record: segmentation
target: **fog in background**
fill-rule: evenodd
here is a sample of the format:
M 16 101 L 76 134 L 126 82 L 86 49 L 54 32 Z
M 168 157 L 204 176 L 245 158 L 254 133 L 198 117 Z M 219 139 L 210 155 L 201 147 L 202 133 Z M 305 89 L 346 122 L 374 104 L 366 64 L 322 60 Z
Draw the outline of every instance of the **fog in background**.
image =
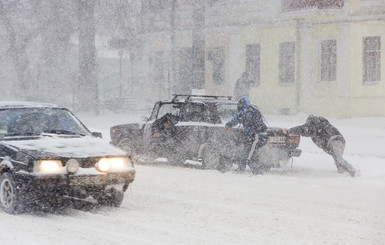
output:
M 0 92 L 1 100 L 24 100 L 54 103 L 68 107 L 76 112 L 81 111 L 90 112 L 98 114 L 104 111 L 125 111 L 135 109 L 149 109 L 156 100 L 169 98 L 175 93 L 191 93 L 205 88 L 205 84 L 223 85 L 225 68 L 231 71 L 229 88 L 236 81 L 235 76 L 243 72 L 241 64 L 236 64 L 233 56 L 228 57 L 225 50 L 208 46 L 205 42 L 205 35 L 218 26 L 232 28 L 232 23 L 225 22 L 229 14 L 232 18 L 238 14 L 231 9 L 231 4 L 238 4 L 237 1 L 209 0 L 108 0 L 0 0 Z M 245 16 L 240 15 L 237 26 L 253 26 L 258 19 L 271 18 L 271 22 L 285 10 L 290 17 L 290 10 L 297 9 L 296 13 L 310 9 L 310 14 L 325 13 L 338 16 L 334 11 L 349 7 L 349 1 L 302 1 L 298 0 L 280 1 L 243 0 L 238 2 L 244 7 L 250 5 L 263 6 L 258 13 L 245 12 Z M 293 107 L 295 112 L 301 112 L 299 106 L 298 63 L 305 63 L 298 54 L 301 45 L 293 42 L 280 43 L 279 78 L 280 86 L 297 86 L 292 105 L 278 109 L 284 112 Z M 335 40 L 325 40 L 321 44 L 323 58 L 320 67 L 320 81 L 337 81 L 337 64 L 337 45 Z M 259 44 L 246 46 L 246 70 L 250 70 L 255 81 L 259 86 L 260 75 L 259 66 L 262 61 L 252 58 L 261 51 Z M 144 42 L 148 34 L 162 33 L 168 37 L 165 51 L 159 52 L 153 49 L 150 57 L 146 53 L 152 46 L 145 47 Z M 192 32 L 192 47 L 177 49 L 176 37 L 184 31 Z M 373 77 L 363 78 L 373 82 L 380 78 L 381 62 L 373 52 L 373 58 L 368 56 L 369 66 L 374 67 Z M 221 87 L 217 92 L 226 95 L 232 95 L 232 87 L 223 92 Z M 343 94 L 341 86 L 349 86 L 343 77 L 342 85 L 338 85 L 339 95 Z M 156 87 L 149 86 L 149 77 L 155 81 L 159 81 Z M 381 1 L 361 1 L 361 5 L 374 3 Z M 212 71 L 205 70 L 205 65 L 208 61 Z M 374 41 L 369 46 L 375 50 L 377 45 Z M 211 72 L 210 81 L 207 80 L 206 72 Z M 152 90 L 154 95 L 148 96 L 148 90 Z M 177 67 L 176 60 L 184 64 Z M 225 61 L 235 65 L 225 66 Z M 325 12 L 313 12 L 320 10 Z
M 0 83 L 2 88 L 0 94 L 2 100 L 26 100 L 55 103 L 81 111 L 91 111 L 97 109 L 99 105 L 97 80 L 98 76 L 96 40 L 100 35 L 105 39 L 111 40 L 118 35 L 127 39 L 133 38 L 129 20 L 133 1 L 123 1 L 119 0 L 107 1 L 83 0 L 52 0 L 48 1 L 40 0 L 0 0 Z

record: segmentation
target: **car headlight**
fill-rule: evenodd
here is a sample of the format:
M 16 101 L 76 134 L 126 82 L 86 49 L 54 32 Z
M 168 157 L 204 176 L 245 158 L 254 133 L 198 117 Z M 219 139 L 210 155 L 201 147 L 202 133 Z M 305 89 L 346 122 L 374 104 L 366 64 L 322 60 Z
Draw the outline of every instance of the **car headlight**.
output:
M 53 173 L 58 171 L 62 169 L 63 167 L 62 162 L 59 160 L 42 160 L 38 161 L 35 161 L 34 164 L 34 171 L 36 172 L 49 173 Z
M 105 172 L 111 170 L 119 170 L 128 167 L 133 167 L 133 165 L 131 161 L 128 157 L 105 157 L 107 158 L 102 158 L 98 161 L 96 166 L 99 171 Z
M 108 171 L 110 168 L 111 167 L 108 158 L 102 158 L 97 162 L 96 166 L 99 171 L 104 172 Z

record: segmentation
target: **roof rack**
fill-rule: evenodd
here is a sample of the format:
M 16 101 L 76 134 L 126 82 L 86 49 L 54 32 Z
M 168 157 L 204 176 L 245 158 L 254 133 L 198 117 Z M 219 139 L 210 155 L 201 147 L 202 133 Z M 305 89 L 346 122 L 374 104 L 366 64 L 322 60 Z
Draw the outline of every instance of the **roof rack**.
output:
M 224 99 L 231 100 L 232 98 L 232 96 L 225 96 L 207 95 L 200 95 L 182 94 L 173 94 L 174 98 L 173 96 L 172 102 L 176 102 L 179 96 L 180 97 L 186 97 L 185 100 L 185 102 L 189 101 L 193 98 L 203 98 L 220 99 Z

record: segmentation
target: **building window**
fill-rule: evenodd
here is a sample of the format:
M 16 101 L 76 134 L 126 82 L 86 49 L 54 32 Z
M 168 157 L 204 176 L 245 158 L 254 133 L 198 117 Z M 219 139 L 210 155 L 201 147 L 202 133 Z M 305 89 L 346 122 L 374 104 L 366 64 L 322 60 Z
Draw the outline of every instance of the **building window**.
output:
M 154 57 L 153 70 L 153 74 L 154 82 L 157 83 L 163 83 L 164 81 L 164 67 L 163 52 L 161 51 L 157 51 L 159 52 L 155 52 Z
M 209 49 L 208 54 L 208 60 L 211 62 L 212 66 L 212 74 L 213 84 L 216 85 L 222 85 L 224 82 L 225 64 L 225 59 L 224 48 L 222 47 L 217 47 Z
M 337 44 L 336 40 L 325 40 L 321 42 L 321 81 L 331 82 L 337 80 Z
M 375 36 L 371 37 L 364 37 L 363 40 L 363 83 L 366 84 L 371 84 L 379 82 L 381 79 L 381 40 L 379 36 Z
M 344 4 L 344 0 L 281 0 L 281 7 L 282 11 L 292 11 L 308 9 L 339 9 L 343 8 Z
M 279 81 L 281 85 L 290 85 L 294 84 L 295 78 L 295 42 L 282 42 L 284 43 L 280 43 L 279 58 Z
M 246 71 L 250 74 L 255 86 L 259 86 L 260 84 L 260 45 L 258 44 L 248 44 L 246 47 Z

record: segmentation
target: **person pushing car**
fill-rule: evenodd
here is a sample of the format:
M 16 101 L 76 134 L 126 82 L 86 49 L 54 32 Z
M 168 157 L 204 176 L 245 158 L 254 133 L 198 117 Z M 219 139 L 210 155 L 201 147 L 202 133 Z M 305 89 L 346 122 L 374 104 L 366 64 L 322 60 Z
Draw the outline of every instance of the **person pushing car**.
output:
M 345 146 L 345 140 L 341 133 L 325 118 L 320 116 L 309 115 L 307 119 L 305 124 L 288 129 L 288 133 L 301 135 L 305 137 L 311 137 L 312 141 L 320 148 L 333 157 L 337 168 L 339 173 L 348 172 L 353 178 L 357 172 L 352 165 L 343 158 L 343 154 Z
M 253 156 L 256 150 L 267 143 L 267 127 L 263 120 L 262 116 L 260 112 L 256 106 L 252 105 L 246 97 L 242 97 L 238 102 L 237 106 L 238 112 L 234 117 L 225 124 L 225 132 L 229 128 L 236 126 L 238 124 L 242 124 L 245 132 L 248 137 L 248 141 L 245 146 L 238 167 L 237 172 L 244 172 L 247 164 L 248 164 L 253 174 L 261 174 L 258 164 L 253 160 Z

